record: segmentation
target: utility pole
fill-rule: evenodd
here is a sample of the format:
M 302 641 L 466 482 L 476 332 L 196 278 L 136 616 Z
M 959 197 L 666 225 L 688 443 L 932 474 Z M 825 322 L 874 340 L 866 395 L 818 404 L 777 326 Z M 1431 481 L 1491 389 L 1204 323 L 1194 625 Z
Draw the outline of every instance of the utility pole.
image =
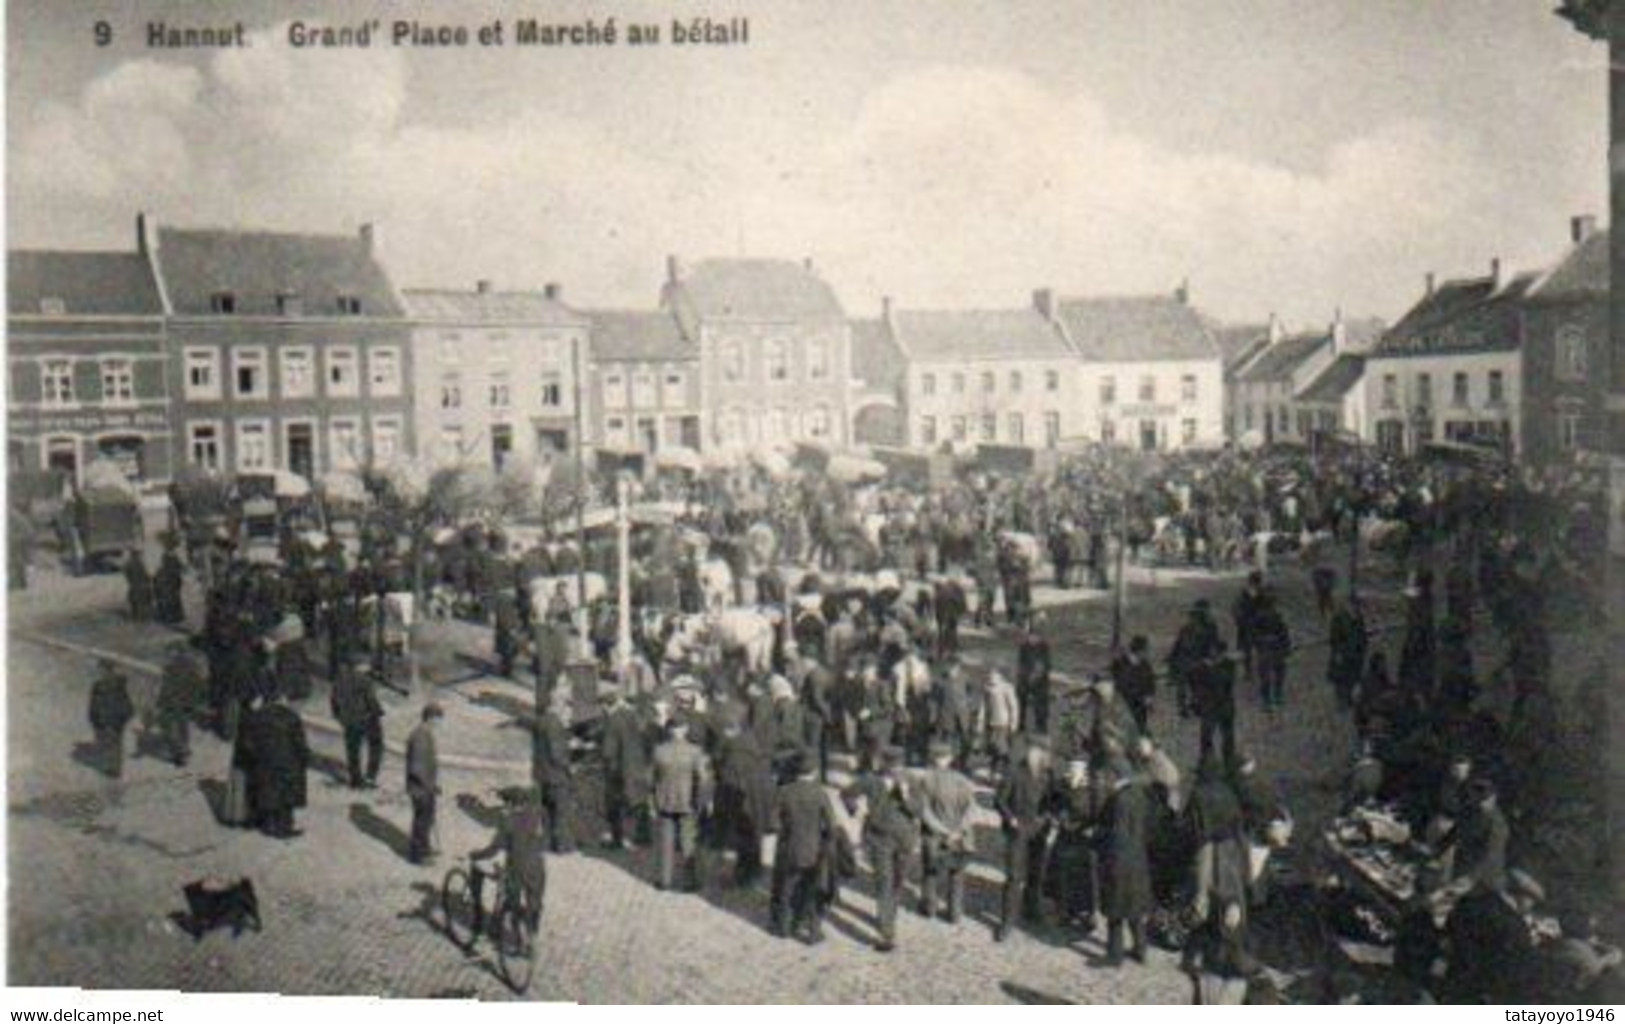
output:
M 1114 598 L 1111 648 L 1114 656 L 1121 650 L 1126 598 L 1126 554 L 1128 546 L 1128 492 L 1126 486 L 1119 497 L 1116 563 L 1116 574 Z
M 585 437 L 582 380 L 582 365 L 580 336 L 572 336 L 572 353 L 573 399 L 576 424 L 574 449 L 577 561 L 577 598 L 575 614 L 578 643 L 577 653 L 583 660 L 590 656 L 590 644 L 588 633 L 586 570 L 587 539 L 585 529 L 586 484 L 585 477 L 584 446 Z
M 632 655 L 630 574 L 630 526 L 628 495 L 628 480 L 624 473 L 617 480 L 617 561 L 618 583 L 616 669 L 617 676 L 624 684 Z

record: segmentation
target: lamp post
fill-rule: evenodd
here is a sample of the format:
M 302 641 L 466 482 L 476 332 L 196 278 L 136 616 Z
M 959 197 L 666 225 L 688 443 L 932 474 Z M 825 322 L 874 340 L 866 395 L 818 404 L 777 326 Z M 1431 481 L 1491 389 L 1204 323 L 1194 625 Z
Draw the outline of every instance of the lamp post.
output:
M 624 684 L 632 655 L 630 574 L 630 527 L 628 493 L 629 482 L 624 472 L 617 480 L 617 618 L 616 675 Z

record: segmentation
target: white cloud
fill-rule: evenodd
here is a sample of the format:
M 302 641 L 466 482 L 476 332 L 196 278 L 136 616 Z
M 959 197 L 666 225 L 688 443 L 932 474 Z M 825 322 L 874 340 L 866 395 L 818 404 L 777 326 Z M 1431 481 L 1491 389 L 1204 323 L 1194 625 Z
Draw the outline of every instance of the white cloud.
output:
M 594 300 L 648 303 L 658 288 L 661 256 L 731 253 L 743 234 L 752 252 L 815 256 L 855 312 L 864 312 L 883 291 L 905 304 L 1016 304 L 1038 284 L 1079 292 L 1168 289 L 1189 273 L 1202 304 L 1224 313 L 1258 315 L 1271 309 L 1316 318 L 1338 303 L 1361 312 L 1401 294 L 1444 240 L 1461 244 L 1464 214 L 1494 198 L 1474 156 L 1424 121 L 1395 123 L 1335 147 L 1313 168 L 1156 145 L 1118 124 L 1088 95 L 1059 95 L 1023 74 L 992 69 L 932 68 L 898 75 L 870 94 L 845 132 L 823 137 L 786 125 L 776 134 L 722 149 L 634 148 L 586 122 L 537 106 L 513 123 L 426 124 L 412 120 L 408 88 L 433 89 L 433 80 L 413 80 L 398 51 L 312 54 L 264 45 L 217 56 L 203 72 L 146 61 L 129 62 L 90 84 L 75 105 L 46 105 L 24 130 L 19 144 L 22 192 L 42 209 L 86 209 L 122 224 L 139 207 L 177 222 L 256 224 L 310 230 L 350 230 L 358 220 L 377 220 L 398 283 L 460 283 L 484 276 L 523 286 L 554 278 Z

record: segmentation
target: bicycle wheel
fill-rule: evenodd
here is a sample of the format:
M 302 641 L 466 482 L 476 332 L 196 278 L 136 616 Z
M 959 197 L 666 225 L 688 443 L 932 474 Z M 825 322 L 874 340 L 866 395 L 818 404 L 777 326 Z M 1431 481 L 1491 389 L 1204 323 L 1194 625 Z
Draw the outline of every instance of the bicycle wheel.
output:
M 506 903 L 498 910 L 496 942 L 500 971 L 510 987 L 518 994 L 528 991 L 534 974 L 537 949 L 536 935 L 522 906 Z
M 465 949 L 471 948 L 477 936 L 474 927 L 476 910 L 469 873 L 463 867 L 454 867 L 447 872 L 442 885 L 441 898 L 442 924 L 447 935 L 458 946 Z

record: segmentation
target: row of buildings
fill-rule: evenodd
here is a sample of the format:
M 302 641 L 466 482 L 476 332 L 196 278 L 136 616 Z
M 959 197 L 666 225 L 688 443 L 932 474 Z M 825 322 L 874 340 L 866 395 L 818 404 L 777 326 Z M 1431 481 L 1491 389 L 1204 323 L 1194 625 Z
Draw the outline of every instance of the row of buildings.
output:
M 1609 364 L 1609 234 L 1590 217 L 1576 217 L 1570 222 L 1567 248 L 1550 267 L 1516 274 L 1505 272 L 1499 259 L 1490 261 L 1485 275 L 1443 280 L 1428 273 L 1421 297 L 1390 328 L 1373 321 L 1345 322 L 1339 316 L 1327 330 L 1288 334 L 1276 323 L 1243 331 L 1226 364 L 1227 432 L 1236 439 L 1251 436 L 1262 442 L 1311 443 L 1326 432 L 1354 435 L 1385 450 L 1412 451 L 1434 442 L 1455 442 L 1495 448 L 1536 466 L 1562 462 L 1582 452 L 1606 451 Z
M 9 461 L 12 469 L 57 468 L 77 476 L 92 459 L 112 459 L 143 484 L 160 487 L 184 464 L 224 472 L 282 468 L 309 477 L 407 453 L 494 465 L 572 451 L 578 444 L 616 452 L 709 451 L 810 442 L 930 448 L 982 445 L 1052 448 L 1090 441 L 1160 450 L 1242 443 L 1310 443 L 1325 433 L 1353 433 L 1380 445 L 1408 449 L 1431 440 L 1491 441 L 1534 459 L 1551 460 L 1588 447 L 1603 421 L 1608 287 L 1606 233 L 1577 218 L 1567 254 L 1546 272 L 1436 282 L 1393 327 L 1336 317 L 1326 329 L 1289 333 L 1279 324 L 1227 328 L 1193 307 L 1187 286 L 1157 296 L 1067 297 L 1043 287 L 1012 309 L 930 310 L 883 304 L 878 318 L 852 317 L 809 261 L 714 259 L 686 267 L 670 256 L 656 302 L 646 309 L 584 309 L 567 303 L 557 284 L 530 291 L 395 288 L 366 225 L 350 236 L 168 228 L 138 215 L 132 252 L 14 251 L 8 255 Z

